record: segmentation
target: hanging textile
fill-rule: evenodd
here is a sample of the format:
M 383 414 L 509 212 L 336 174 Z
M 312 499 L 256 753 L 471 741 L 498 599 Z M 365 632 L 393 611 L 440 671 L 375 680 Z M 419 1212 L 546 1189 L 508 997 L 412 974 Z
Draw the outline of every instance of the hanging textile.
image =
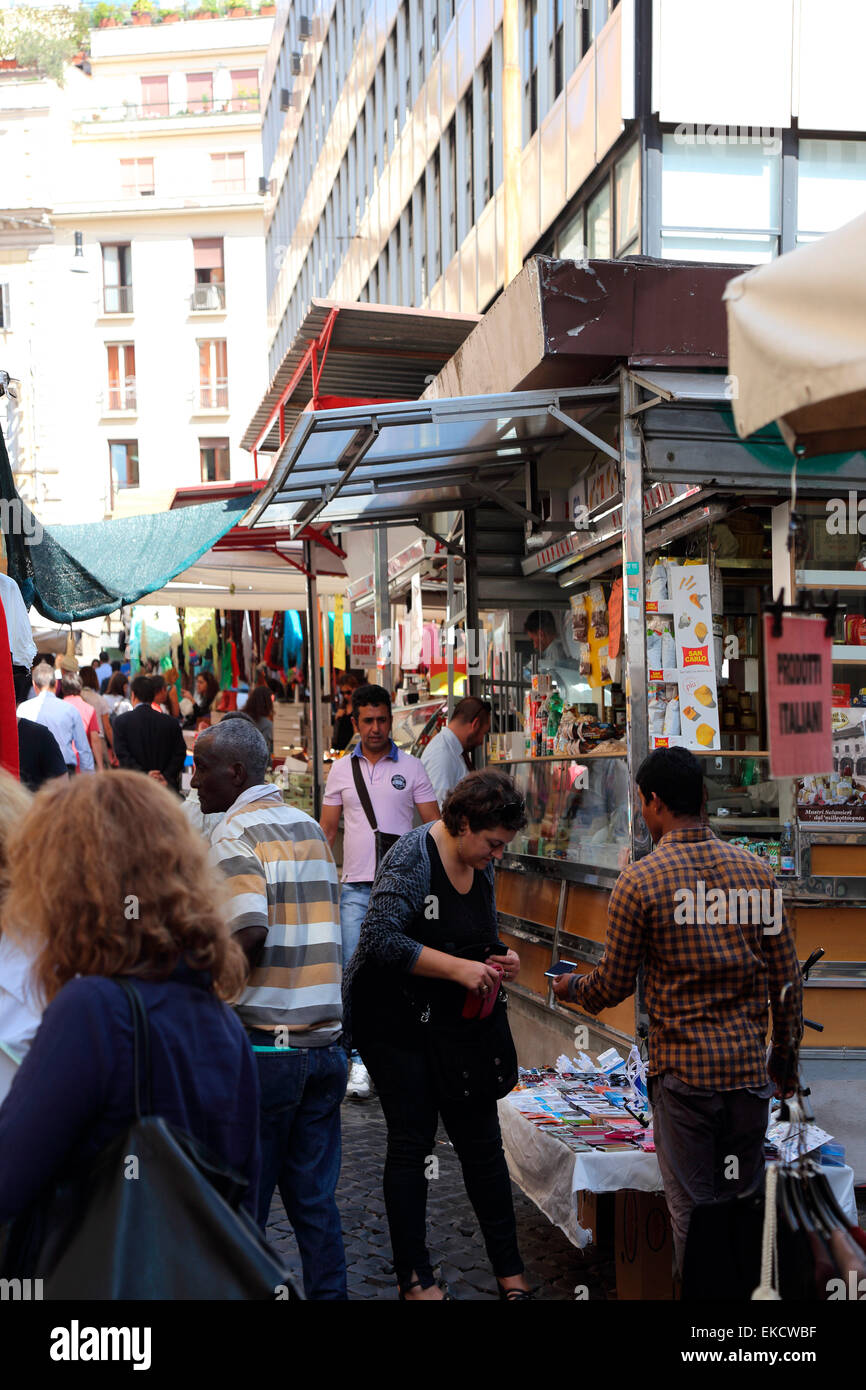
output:
M 13 777 L 19 778 L 19 761 L 16 705 L 9 635 L 5 612 L 0 602 L 0 766 Z
M 334 596 L 334 633 L 332 650 L 333 654 L 332 663 L 335 669 L 342 671 L 347 668 L 346 648 L 343 605 L 344 601 L 342 593 Z
M 253 673 L 253 636 L 249 613 L 244 611 L 242 621 L 240 651 L 240 664 L 242 677 L 248 683 L 252 683 Z
M 221 650 L 220 659 L 219 681 L 221 689 L 225 690 L 231 688 L 233 683 L 232 672 L 232 660 L 231 649 L 228 641 L 224 642 Z
M 238 647 L 233 637 L 229 644 L 231 668 L 231 686 L 236 690 L 240 681 L 240 673 L 238 657 Z

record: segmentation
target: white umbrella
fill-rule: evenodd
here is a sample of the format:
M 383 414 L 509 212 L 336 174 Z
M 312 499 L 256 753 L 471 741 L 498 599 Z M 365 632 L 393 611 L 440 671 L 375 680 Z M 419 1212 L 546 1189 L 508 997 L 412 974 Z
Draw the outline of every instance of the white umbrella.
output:
M 729 282 L 724 295 L 727 305 L 730 373 L 733 379 L 733 413 L 739 435 L 744 438 L 775 419 L 790 450 L 804 457 L 866 448 L 866 213 L 817 242 L 796 249 Z

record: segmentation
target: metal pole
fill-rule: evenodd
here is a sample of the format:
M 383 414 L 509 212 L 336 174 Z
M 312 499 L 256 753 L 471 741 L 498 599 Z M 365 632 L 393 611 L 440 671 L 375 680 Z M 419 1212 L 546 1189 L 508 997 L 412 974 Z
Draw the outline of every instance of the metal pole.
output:
M 306 606 L 308 630 L 308 682 L 310 694 L 310 759 L 313 777 L 313 816 L 317 821 L 321 814 L 323 787 L 323 755 L 321 681 L 318 600 L 315 564 L 315 544 L 304 540 L 304 565 L 307 573 L 306 582 Z
M 622 532 L 625 663 L 627 702 L 627 761 L 629 781 L 629 827 L 633 859 L 650 847 L 642 817 L 638 820 L 635 799 L 634 774 L 649 751 L 644 553 L 643 478 L 641 440 L 638 426 L 629 412 L 637 402 L 637 388 L 626 369 L 621 369 L 620 434 L 622 457 L 623 528 Z
M 465 508 L 463 530 L 465 605 L 465 647 L 467 659 L 467 682 L 466 693 L 478 697 L 482 695 L 482 681 L 477 669 L 470 674 L 469 663 L 470 655 L 477 659 L 481 653 L 478 607 L 478 575 L 476 559 L 477 549 L 477 533 L 475 512 Z
M 455 608 L 455 583 L 454 578 L 455 558 L 450 552 L 446 558 L 447 602 L 445 629 L 446 647 L 447 686 L 447 717 L 450 722 L 452 716 L 454 705 L 454 643 L 450 640 Z
M 522 97 L 520 63 L 520 23 L 519 0 L 503 0 L 502 147 L 503 157 L 504 255 L 504 287 L 522 270 L 521 219 Z
M 384 649 L 387 658 L 386 663 L 381 669 L 380 680 L 382 685 L 391 696 L 393 679 L 392 658 L 391 607 L 389 589 L 388 560 L 388 536 L 386 527 L 377 526 L 373 532 L 374 554 L 374 578 L 376 634 L 380 660 Z M 386 649 L 381 645 L 384 637 L 387 643 Z

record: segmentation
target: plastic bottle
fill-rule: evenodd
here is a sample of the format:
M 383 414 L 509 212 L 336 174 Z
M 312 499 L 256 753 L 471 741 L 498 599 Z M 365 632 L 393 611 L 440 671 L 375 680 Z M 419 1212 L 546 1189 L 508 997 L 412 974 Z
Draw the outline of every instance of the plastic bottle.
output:
M 792 823 L 786 820 L 780 840 L 780 875 L 793 876 L 796 872 Z

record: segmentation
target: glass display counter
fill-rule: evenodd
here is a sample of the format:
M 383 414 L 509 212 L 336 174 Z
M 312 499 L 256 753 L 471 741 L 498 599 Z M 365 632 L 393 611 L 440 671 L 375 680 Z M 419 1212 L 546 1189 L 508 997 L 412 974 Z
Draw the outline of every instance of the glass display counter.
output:
M 526 802 L 528 824 L 511 843 L 509 855 L 618 872 L 629 860 L 629 794 L 626 752 L 616 755 L 590 753 L 576 757 L 555 757 L 496 763 L 510 774 Z

